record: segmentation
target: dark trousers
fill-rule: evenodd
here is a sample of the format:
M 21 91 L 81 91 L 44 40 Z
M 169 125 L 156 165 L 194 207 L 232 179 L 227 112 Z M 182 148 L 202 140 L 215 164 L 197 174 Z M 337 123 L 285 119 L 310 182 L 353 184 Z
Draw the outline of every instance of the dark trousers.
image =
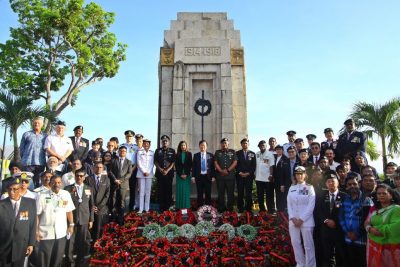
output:
M 244 178 L 238 175 L 236 176 L 237 194 L 237 207 L 239 212 L 243 212 L 244 207 L 247 211 L 252 211 L 252 193 L 253 181 L 253 177 L 249 176 Z M 244 205 L 244 197 L 245 195 L 246 203 L 245 208 Z
M 366 246 L 360 246 L 348 244 L 346 242 L 345 246 L 346 254 L 346 266 L 351 267 L 363 267 L 367 266 L 366 263 Z
M 94 215 L 94 219 L 93 226 L 91 230 L 91 237 L 94 243 L 94 241 L 95 241 L 101 236 L 103 227 L 107 222 L 108 224 L 108 214 L 96 214 L 96 212 Z
M 137 172 L 137 168 L 135 168 L 135 169 L 132 174 L 132 175 L 129 180 L 129 190 L 130 188 L 129 195 L 130 195 L 129 202 L 129 211 L 132 211 L 135 205 L 135 199 L 137 188 L 137 177 L 136 179 Z
M 162 212 L 168 210 L 172 204 L 172 190 L 173 172 L 170 173 L 172 174 L 162 175 L 158 175 L 157 178 L 157 190 L 158 200 L 160 207 L 160 211 Z
M 121 225 L 123 223 L 123 219 L 124 213 L 126 210 L 126 198 L 129 194 L 129 188 L 126 187 L 116 186 L 115 185 L 111 187 L 110 192 L 109 209 L 111 209 L 111 216 L 113 220 L 117 220 Z
M 264 195 L 266 200 L 267 208 L 269 213 L 272 213 L 276 211 L 275 207 L 274 192 L 274 184 L 271 182 L 266 182 L 258 181 L 256 180 L 257 195 L 259 206 L 260 211 L 265 211 L 266 209 L 265 205 L 264 204 Z
M 24 166 L 24 171 L 30 172 L 34 174 L 33 178 L 32 178 L 34 185 L 35 189 L 36 188 L 40 187 L 41 183 L 40 178 L 40 173 L 44 172 L 45 166 L 37 165 L 30 165 L 28 166 Z
M 65 250 L 66 242 L 66 238 L 64 237 L 59 239 L 45 240 L 41 240 L 38 245 L 39 249 L 39 266 L 42 267 L 57 267 L 61 266 L 62 261 Z
M 222 212 L 226 210 L 231 211 L 233 211 L 234 200 L 234 196 L 235 178 L 231 176 L 219 176 L 217 177 L 218 197 L 218 208 L 220 212 Z M 225 203 L 225 191 L 227 196 L 227 202 L 225 206 Z
M 198 207 L 199 207 L 205 204 L 210 206 L 211 202 L 211 187 L 212 183 L 211 179 L 207 174 L 203 175 L 200 174 L 200 176 L 196 178 L 197 197 L 197 201 Z
M 340 230 L 336 229 L 331 229 L 324 225 L 320 229 L 323 249 L 323 266 L 326 267 L 343 267 L 345 260 L 345 250 L 344 235 Z
M 285 188 L 284 192 L 281 192 L 280 187 L 281 186 L 276 184 L 274 185 L 275 189 L 276 203 L 276 207 L 278 211 L 282 212 L 287 210 L 287 198 L 289 187 L 287 186 L 285 186 Z
M 75 225 L 74 229 L 74 233 L 72 234 L 70 239 L 67 243 L 67 257 L 68 263 L 72 265 L 81 266 L 83 263 L 84 257 L 89 254 L 90 246 L 90 235 L 87 223 L 83 225 Z M 73 256 L 75 255 L 77 256 L 75 260 L 74 260 Z
M 11 262 L 11 256 L 12 258 L 11 251 L 8 256 L 3 259 L 0 259 L 0 267 L 23 267 L 24 265 L 24 263 L 25 257 L 23 257 L 17 261 Z

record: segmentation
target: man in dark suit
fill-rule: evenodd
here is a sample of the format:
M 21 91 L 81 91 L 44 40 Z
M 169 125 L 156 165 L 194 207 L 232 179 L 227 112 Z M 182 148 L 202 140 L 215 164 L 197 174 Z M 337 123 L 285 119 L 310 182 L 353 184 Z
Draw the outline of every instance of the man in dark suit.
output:
M 84 169 L 80 169 L 75 172 L 75 184 L 69 185 L 64 189 L 69 192 L 74 205 L 77 209 L 73 210 L 74 232 L 70 238 L 67 250 L 67 257 L 68 263 L 72 266 L 84 266 L 84 257 L 89 254 L 90 244 L 90 236 L 89 229 L 92 229 L 94 217 L 93 206 L 93 199 L 92 188 L 84 183 L 86 173 Z M 76 259 L 73 258 L 74 255 L 77 255 Z
M 352 157 L 351 165 L 355 165 L 354 159 L 358 152 L 367 160 L 365 154 L 365 148 L 366 138 L 364 133 L 355 130 L 355 123 L 353 119 L 347 119 L 344 123 L 346 130 L 344 133 L 339 136 L 337 147 L 337 156 L 340 158 L 336 161 L 340 162 L 346 155 Z
M 275 156 L 275 163 L 273 173 L 274 181 L 274 185 L 276 197 L 276 206 L 278 211 L 285 211 L 287 208 L 287 196 L 289 188 L 292 182 L 290 175 L 290 164 L 289 160 L 283 153 L 283 147 L 279 145 L 275 148 L 276 153 Z
M 344 235 L 340 226 L 339 217 L 339 210 L 342 205 L 342 201 L 347 194 L 338 190 L 339 184 L 338 177 L 335 171 L 330 170 L 325 174 L 326 186 L 328 189 L 317 198 L 314 214 L 316 226 L 319 230 L 319 236 L 315 236 L 318 245 L 322 247 L 323 254 L 322 261 L 322 266 L 344 266 L 345 256 L 345 250 Z
M 236 151 L 237 160 L 236 171 L 236 175 L 237 193 L 238 191 L 237 200 L 237 204 L 238 212 L 242 213 L 245 207 L 247 211 L 251 212 L 252 206 L 252 193 L 253 183 L 255 175 L 256 165 L 256 154 L 252 151 L 248 150 L 249 142 L 248 138 L 241 139 L 242 150 Z M 244 205 L 244 194 L 246 198 L 246 204 L 244 208 Z
M 308 159 L 308 162 L 313 165 L 317 167 L 318 166 L 318 162 L 321 156 L 321 147 L 319 143 L 317 142 L 312 142 L 310 146 L 310 149 L 311 153 Z
M 199 148 L 200 152 L 194 154 L 193 158 L 192 171 L 192 182 L 196 183 L 197 193 L 197 203 L 200 208 L 203 204 L 210 205 L 211 203 L 211 186 L 213 181 L 215 181 L 215 176 L 214 159 L 213 154 L 207 151 L 207 144 L 206 140 L 201 140 L 199 143 Z
M 116 218 L 121 225 L 123 222 L 123 218 L 125 207 L 127 207 L 125 199 L 129 194 L 129 180 L 131 176 L 132 172 L 132 162 L 126 158 L 127 152 L 127 148 L 124 146 L 120 146 L 118 150 L 119 157 L 117 159 L 113 159 L 111 165 L 111 170 L 109 174 L 111 182 L 111 193 L 110 197 L 113 196 L 113 215 L 118 217 Z
M 83 126 L 78 125 L 74 129 L 74 136 L 71 136 L 70 138 L 72 142 L 73 146 L 74 149 L 69 158 L 70 162 L 74 159 L 79 159 L 82 161 L 80 162 L 85 162 L 86 159 L 88 154 L 89 148 L 89 140 L 82 137 L 83 131 Z
M 100 161 L 94 165 L 94 173 L 88 177 L 86 181 L 92 189 L 93 197 L 93 201 L 94 221 L 91 233 L 92 239 L 94 241 L 100 237 L 103 225 L 107 223 L 108 219 L 108 202 L 110 194 L 110 182 L 108 176 L 105 174 L 103 174 L 104 166 Z
M 12 177 L 14 178 L 9 178 L 5 184 L 9 197 L 0 201 L 0 266 L 20 267 L 24 266 L 25 257 L 29 256 L 32 252 L 36 241 L 36 207 L 35 200 L 23 197 L 20 194 L 21 180 L 18 178 Z

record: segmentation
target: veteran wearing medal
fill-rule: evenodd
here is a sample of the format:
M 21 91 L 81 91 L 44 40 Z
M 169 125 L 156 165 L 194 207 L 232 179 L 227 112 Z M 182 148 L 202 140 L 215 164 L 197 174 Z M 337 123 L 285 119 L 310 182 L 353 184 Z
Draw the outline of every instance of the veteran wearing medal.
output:
M 344 238 L 343 232 L 340 225 L 339 216 L 339 210 L 342 205 L 343 200 L 347 194 L 343 192 L 339 191 L 339 184 L 337 172 L 331 170 L 325 173 L 325 184 L 328 189 L 317 198 L 315 210 L 316 228 L 318 227 L 320 235 L 316 238 L 322 241 L 321 243 L 323 254 L 322 260 L 323 266 L 344 266 L 345 257 Z
M 5 184 L 9 197 L 0 201 L 0 266 L 20 267 L 24 266 L 25 257 L 29 256 L 32 252 L 35 245 L 36 223 L 36 207 L 35 200 L 20 196 L 21 180 L 18 178 L 13 177 L 8 179 Z
M 69 192 L 73 203 L 76 208 L 73 210 L 74 230 L 67 246 L 67 261 L 72 266 L 84 266 L 84 256 L 89 255 L 90 243 L 90 235 L 89 230 L 92 228 L 94 219 L 92 188 L 84 183 L 86 173 L 84 169 L 80 169 L 75 172 L 75 183 L 66 187 L 65 190 Z M 76 259 L 74 259 L 73 255 L 76 255 Z
M 50 182 L 51 190 L 41 193 L 37 204 L 38 226 L 36 237 L 37 238 L 39 251 L 38 250 L 39 264 L 40 267 L 57 267 L 61 266 L 62 261 L 65 250 L 67 233 L 68 237 L 73 233 L 74 227 L 73 213 L 72 212 L 75 208 L 71 198 L 70 193 L 62 189 L 62 181 L 61 176 L 53 175 Z
M 307 176 L 306 173 L 306 169 L 302 166 L 297 166 L 294 171 L 296 183 L 289 188 L 287 199 L 289 226 L 289 232 L 297 266 L 312 267 L 316 266 L 314 246 L 313 235 L 313 230 L 315 225 L 313 215 L 315 204 L 315 192 L 313 186 L 306 183 L 305 180 Z
M 172 185 L 174 174 L 174 169 L 176 155 L 175 150 L 169 147 L 170 138 L 166 134 L 161 137 L 161 148 L 157 148 L 154 154 L 154 164 L 156 167 L 156 171 L 155 175 L 157 179 L 157 191 L 158 201 L 160 205 L 160 211 L 162 212 L 169 209 L 172 204 Z
M 344 133 L 339 136 L 337 147 L 337 156 L 340 158 L 336 161 L 341 161 L 345 156 L 349 156 L 353 158 L 352 159 L 351 165 L 355 165 L 354 158 L 359 152 L 367 162 L 366 155 L 365 157 L 365 152 L 366 138 L 364 133 L 355 130 L 355 123 L 353 119 L 347 119 L 344 123 L 346 130 Z
M 74 132 L 74 136 L 68 137 L 71 139 L 73 146 L 73 151 L 69 157 L 69 161 L 71 162 L 75 159 L 79 159 L 81 162 L 85 162 L 86 159 L 88 155 L 89 149 L 89 140 L 85 138 L 82 137 L 83 131 L 83 126 L 79 125 L 73 129 Z
M 235 152 L 233 149 L 229 149 L 229 142 L 227 138 L 223 138 L 220 142 L 221 146 L 221 149 L 216 151 L 214 155 L 214 163 L 216 171 L 216 176 L 218 192 L 218 209 L 221 213 L 226 210 L 233 211 L 234 199 L 235 174 L 235 170 L 237 163 L 237 157 Z M 225 191 L 227 196 L 227 202 L 225 206 Z

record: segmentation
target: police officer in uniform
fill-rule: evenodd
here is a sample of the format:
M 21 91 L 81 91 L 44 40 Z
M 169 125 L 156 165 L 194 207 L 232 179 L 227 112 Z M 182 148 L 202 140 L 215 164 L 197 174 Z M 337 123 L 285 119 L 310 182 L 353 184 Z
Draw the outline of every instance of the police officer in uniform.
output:
M 295 143 L 294 142 L 296 139 L 296 132 L 292 130 L 290 130 L 286 133 L 288 137 L 288 143 L 283 144 L 283 147 L 284 155 L 288 157 L 287 150 L 288 148 L 292 146 L 295 147 Z
M 250 212 L 252 207 L 252 190 L 256 167 L 256 155 L 253 151 L 249 150 L 248 151 L 249 141 L 247 138 L 241 139 L 242 150 L 237 151 L 236 154 L 237 158 L 236 175 L 237 189 L 238 193 L 237 200 L 237 206 L 239 213 L 243 212 L 244 204 L 244 194 L 246 197 L 246 202 L 245 209 Z
M 216 150 L 214 157 L 214 163 L 216 170 L 217 175 L 218 199 L 218 208 L 221 213 L 227 209 L 229 211 L 233 211 L 234 197 L 235 174 L 235 170 L 237 163 L 237 157 L 235 152 L 233 149 L 229 149 L 229 142 L 227 138 L 223 138 L 220 142 L 221 146 L 221 150 Z M 225 206 L 225 190 L 227 194 L 227 202 Z
M 175 150 L 169 147 L 170 137 L 164 134 L 161 138 L 161 148 L 157 148 L 155 152 L 154 163 L 156 167 L 156 171 L 155 175 L 157 178 L 158 201 L 160 205 L 160 211 L 164 211 L 169 209 L 172 204 L 172 185 L 174 174 L 174 166 L 176 155 Z
M 289 189 L 287 200 L 289 225 L 289 232 L 297 266 L 315 267 L 316 266 L 313 236 L 313 230 L 315 225 L 313 215 L 315 204 L 315 192 L 313 186 L 305 182 L 306 176 L 306 169 L 302 166 L 297 166 L 294 172 L 297 183 L 291 186 Z
M 321 143 L 321 155 L 325 155 L 325 150 L 329 148 L 333 149 L 334 152 L 336 156 L 334 161 L 338 161 L 337 155 L 337 147 L 338 141 L 334 139 L 334 135 L 333 130 L 332 128 L 325 128 L 324 130 L 324 134 L 327 139 Z
M 315 134 L 307 134 L 306 137 L 308 143 L 308 147 L 307 149 L 309 154 L 311 155 L 311 145 L 317 137 Z

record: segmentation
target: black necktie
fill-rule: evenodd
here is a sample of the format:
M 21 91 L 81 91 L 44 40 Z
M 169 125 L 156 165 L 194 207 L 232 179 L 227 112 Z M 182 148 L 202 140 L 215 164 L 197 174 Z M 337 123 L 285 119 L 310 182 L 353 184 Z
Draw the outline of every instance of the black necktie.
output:
M 332 192 L 331 194 L 330 205 L 330 211 L 331 213 L 333 209 L 335 204 L 335 196 Z

